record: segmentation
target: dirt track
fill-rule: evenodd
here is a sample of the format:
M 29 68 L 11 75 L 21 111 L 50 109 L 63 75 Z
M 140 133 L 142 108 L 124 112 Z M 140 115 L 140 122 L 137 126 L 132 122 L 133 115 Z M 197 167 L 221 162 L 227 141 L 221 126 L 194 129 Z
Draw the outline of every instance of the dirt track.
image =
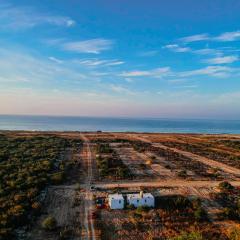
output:
M 84 142 L 83 148 L 86 154 L 85 156 L 87 161 L 87 177 L 85 181 L 85 189 L 86 189 L 84 201 L 84 223 L 86 234 L 84 234 L 84 238 L 82 239 L 90 239 L 95 240 L 95 231 L 94 227 L 93 220 L 91 217 L 91 213 L 93 210 L 93 196 L 90 190 L 93 177 L 92 165 L 92 156 L 89 141 L 82 133 L 80 136 Z
M 204 157 L 185 151 L 174 148 L 171 148 L 159 143 L 154 143 L 153 146 L 161 148 L 166 150 L 170 150 L 177 153 L 181 154 L 184 156 L 200 162 L 211 167 L 218 168 L 227 173 L 234 174 L 240 176 L 240 169 L 232 167 L 220 162 Z M 130 137 L 131 138 L 139 140 L 145 142 L 152 143 L 152 142 L 145 138 L 138 135 L 131 134 Z
M 123 188 L 130 188 L 147 187 L 151 188 L 152 187 L 199 187 L 217 187 L 221 181 L 193 181 L 173 180 L 168 180 L 166 181 L 148 181 L 150 182 L 142 181 L 135 182 L 133 181 L 126 182 L 110 183 L 107 184 L 103 183 L 104 184 L 98 183 L 94 185 L 97 187 L 103 189 Z M 233 186 L 240 187 L 240 181 L 230 181 L 230 182 Z

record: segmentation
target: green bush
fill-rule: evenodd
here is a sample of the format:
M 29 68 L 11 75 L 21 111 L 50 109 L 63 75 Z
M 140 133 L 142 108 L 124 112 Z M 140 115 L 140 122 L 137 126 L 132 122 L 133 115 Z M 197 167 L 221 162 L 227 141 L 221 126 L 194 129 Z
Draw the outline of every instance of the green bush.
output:
M 239 219 L 239 215 L 237 211 L 234 207 L 227 207 L 223 209 L 222 213 L 221 213 L 223 217 L 227 219 L 234 220 Z
M 187 174 L 186 170 L 180 170 L 182 171 L 178 172 L 177 176 L 178 174 L 178 177 L 185 178 L 187 177 Z
M 219 185 L 219 189 L 222 191 L 228 191 L 234 189 L 234 188 L 229 182 L 225 181 L 223 183 L 222 181 Z
M 48 216 L 48 217 L 44 219 L 42 223 L 42 227 L 46 230 L 54 230 L 56 227 L 57 226 L 57 222 L 55 218 L 51 216 Z
M 191 232 L 193 233 L 183 233 L 179 236 L 167 239 L 170 240 L 204 240 L 204 239 L 201 233 L 195 232 Z
M 201 207 L 198 207 L 194 212 L 194 216 L 197 221 L 203 221 L 207 219 L 207 214 L 205 210 Z

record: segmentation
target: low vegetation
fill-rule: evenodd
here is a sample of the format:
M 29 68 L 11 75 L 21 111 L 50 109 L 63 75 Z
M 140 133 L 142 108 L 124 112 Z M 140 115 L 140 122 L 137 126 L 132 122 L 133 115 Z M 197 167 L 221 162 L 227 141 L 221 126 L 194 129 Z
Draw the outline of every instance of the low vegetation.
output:
M 185 156 L 179 153 L 175 152 L 171 150 L 167 150 L 162 148 L 155 147 L 148 143 L 134 142 L 133 147 L 137 150 L 141 152 L 149 151 L 154 153 L 157 155 L 166 159 L 167 165 L 166 163 L 165 168 L 177 171 L 178 172 L 177 176 L 184 179 L 191 178 L 192 178 L 192 176 L 187 174 L 189 173 L 187 172 L 193 173 L 195 176 L 203 178 L 207 178 L 213 180 L 219 180 L 223 179 L 222 172 L 218 169 L 212 168 L 200 162 Z
M 223 145 L 230 147 L 239 151 L 240 149 L 240 141 L 235 139 L 236 140 L 222 140 L 218 142 L 225 144 Z
M 193 232 L 189 233 L 183 233 L 180 235 L 176 237 L 170 238 L 167 240 L 204 240 L 204 239 L 201 233 L 197 232 Z
M 138 152 L 144 152 L 150 149 L 151 148 L 151 144 L 150 143 L 146 143 L 141 141 L 132 141 L 131 143 L 133 148 Z
M 57 222 L 55 218 L 51 216 L 48 216 L 48 217 L 44 219 L 42 223 L 42 227 L 46 230 L 50 230 L 50 231 L 55 229 L 57 225 Z
M 94 143 L 100 144 L 105 143 L 103 144 L 116 143 L 127 143 L 131 142 L 127 139 L 121 138 L 111 138 L 107 137 L 109 138 L 100 138 L 92 139 L 91 142 Z
M 103 178 L 108 178 L 121 179 L 130 177 L 130 173 L 129 170 L 125 164 L 124 164 L 115 151 L 111 148 L 109 144 L 101 143 L 102 144 L 98 144 L 96 149 L 97 153 L 96 159 L 100 177 Z
M 217 193 L 212 194 L 214 200 L 218 202 L 223 208 L 222 212 L 220 214 L 220 218 L 230 220 L 240 221 L 240 189 L 238 188 L 233 187 L 230 183 L 226 182 L 223 182 L 219 184 L 219 190 L 221 190 Z
M 45 188 L 51 184 L 59 184 L 64 180 L 65 174 L 72 165 L 74 163 L 64 161 L 65 151 L 76 144 L 81 144 L 80 140 L 70 140 L 53 136 L 18 137 L 9 137 L 1 134 L 0 139 L 0 239 L 8 239 L 15 238 L 14 234 L 16 229 L 31 222 L 34 218 L 40 214 L 41 210 L 41 206 L 45 196 Z
M 205 143 L 197 143 L 199 144 L 194 143 L 172 142 L 167 141 L 163 143 L 165 144 L 164 145 L 177 148 L 181 150 L 188 151 L 214 160 L 225 163 L 234 167 L 240 168 L 240 156 L 237 156 L 233 154 L 231 154 L 227 152 L 216 150 L 215 144 L 211 144 L 207 142 Z M 229 146 L 233 147 L 238 150 L 239 143 L 235 143 L 232 141 L 227 141 L 228 145 Z
M 134 208 L 130 206 L 127 209 L 119 211 L 113 211 L 103 210 L 104 220 L 101 227 L 102 231 L 102 239 L 112 239 L 113 234 L 116 239 L 140 239 L 182 240 L 220 240 L 218 239 L 226 240 L 230 239 L 216 226 L 211 223 L 206 212 L 203 207 L 201 198 L 188 198 L 182 195 L 169 195 L 167 196 L 160 196 L 155 198 L 156 202 L 156 206 L 154 209 L 142 207 Z

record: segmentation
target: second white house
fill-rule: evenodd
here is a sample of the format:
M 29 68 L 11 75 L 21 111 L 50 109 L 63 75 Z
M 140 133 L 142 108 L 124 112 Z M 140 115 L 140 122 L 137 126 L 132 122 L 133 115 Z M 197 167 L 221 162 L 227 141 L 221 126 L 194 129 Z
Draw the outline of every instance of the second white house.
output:
M 140 193 L 128 194 L 127 195 L 127 204 L 129 205 L 133 205 L 134 207 L 145 206 L 150 207 L 154 207 L 155 205 L 155 201 L 154 196 L 150 193 L 144 193 L 141 191 Z

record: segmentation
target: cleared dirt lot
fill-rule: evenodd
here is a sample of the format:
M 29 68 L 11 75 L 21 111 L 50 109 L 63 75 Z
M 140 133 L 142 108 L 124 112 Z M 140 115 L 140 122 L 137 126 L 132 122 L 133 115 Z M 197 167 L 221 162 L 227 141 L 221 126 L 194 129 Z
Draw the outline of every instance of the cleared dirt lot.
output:
M 46 194 L 46 199 L 43 206 L 44 210 L 43 214 L 41 215 L 32 231 L 28 235 L 28 239 L 34 239 L 38 240 L 46 239 L 53 240 L 59 238 L 59 233 L 55 231 L 50 232 L 46 232 L 46 231 L 42 229 L 41 224 L 46 217 L 50 215 L 57 219 L 57 227 L 63 231 L 67 230 L 73 239 L 77 239 L 77 236 L 81 236 L 82 222 L 81 223 L 83 209 L 82 204 L 82 197 L 80 192 L 76 190 L 76 185 L 71 185 L 69 186 L 63 186 L 53 187 L 49 188 Z
M 150 157 L 145 154 L 136 151 L 130 146 L 126 146 L 112 143 L 111 145 L 113 148 L 118 154 L 122 160 L 124 164 L 128 167 L 135 177 L 139 179 L 144 178 L 156 178 L 160 176 L 160 174 L 158 171 L 154 171 L 154 170 L 149 163 L 147 162 L 151 160 Z

